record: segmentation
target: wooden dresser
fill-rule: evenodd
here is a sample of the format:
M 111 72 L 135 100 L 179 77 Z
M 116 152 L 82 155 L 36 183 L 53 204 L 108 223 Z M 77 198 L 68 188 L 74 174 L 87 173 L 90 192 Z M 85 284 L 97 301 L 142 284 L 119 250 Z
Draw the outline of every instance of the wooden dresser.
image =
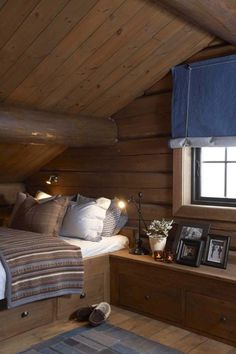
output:
M 131 255 L 126 251 L 120 251 L 110 255 L 111 293 L 111 303 L 161 320 L 166 321 L 198 333 L 206 335 L 236 346 L 236 264 L 229 264 L 226 270 L 201 265 L 199 268 L 193 268 L 188 266 L 176 264 L 170 264 L 154 261 L 151 256 L 141 256 Z

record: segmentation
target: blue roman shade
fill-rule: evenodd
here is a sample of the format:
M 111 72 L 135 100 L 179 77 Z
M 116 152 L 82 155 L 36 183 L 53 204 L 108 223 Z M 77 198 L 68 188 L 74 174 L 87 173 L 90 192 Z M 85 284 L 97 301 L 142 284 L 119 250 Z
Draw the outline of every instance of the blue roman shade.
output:
M 230 56 L 222 57 L 198 62 L 191 64 L 178 66 L 172 69 L 173 77 L 172 117 L 172 138 L 169 145 L 173 148 L 180 148 L 186 146 L 196 147 L 209 146 L 236 146 L 236 54 Z

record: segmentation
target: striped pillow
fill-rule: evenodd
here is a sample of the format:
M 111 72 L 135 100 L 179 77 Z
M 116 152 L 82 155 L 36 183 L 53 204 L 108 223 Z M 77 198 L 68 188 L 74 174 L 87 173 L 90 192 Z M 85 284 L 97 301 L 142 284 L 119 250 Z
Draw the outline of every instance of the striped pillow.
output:
M 119 200 L 118 198 L 114 198 L 111 202 L 111 204 L 107 211 L 105 221 L 104 219 L 104 224 L 102 233 L 101 237 L 109 237 L 117 234 L 124 226 L 127 222 L 128 218 L 126 211 L 120 209 L 117 205 Z
M 121 229 L 125 226 L 128 220 L 128 215 L 126 210 L 122 210 L 121 213 L 120 217 L 117 223 L 114 231 L 113 232 L 114 235 L 118 234 Z

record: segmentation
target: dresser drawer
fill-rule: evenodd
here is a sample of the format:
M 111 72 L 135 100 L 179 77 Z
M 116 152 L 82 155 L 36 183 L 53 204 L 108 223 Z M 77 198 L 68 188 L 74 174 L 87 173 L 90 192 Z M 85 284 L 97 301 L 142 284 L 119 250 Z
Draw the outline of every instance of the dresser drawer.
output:
M 182 318 L 181 297 L 181 289 L 170 286 L 165 285 L 159 286 L 158 283 L 146 281 L 138 276 L 132 276 L 124 274 L 119 274 L 119 299 L 120 305 L 155 316 L 177 322 L 180 322 Z
M 53 312 L 55 301 L 54 299 L 39 301 L 18 307 L 13 309 L 9 309 L 0 311 L 0 324 L 1 322 L 0 331 L 0 340 L 4 339 L 40 326 L 49 323 L 53 321 Z
M 227 339 L 231 341 L 236 342 L 236 303 L 234 303 L 194 293 L 189 292 L 186 296 L 186 325 L 191 328 L 199 330 L 203 332 Z

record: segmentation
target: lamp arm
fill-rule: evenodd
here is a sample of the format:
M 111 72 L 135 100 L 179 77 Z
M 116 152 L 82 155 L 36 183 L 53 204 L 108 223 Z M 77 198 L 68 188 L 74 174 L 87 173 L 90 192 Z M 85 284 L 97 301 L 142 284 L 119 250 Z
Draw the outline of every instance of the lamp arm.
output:
M 131 254 L 140 255 L 147 254 L 150 252 L 142 246 L 141 231 L 141 223 L 143 223 L 145 227 L 145 230 L 148 231 L 147 226 L 141 212 L 141 206 L 142 192 L 139 192 L 138 195 L 138 203 L 132 195 L 128 201 L 129 203 L 132 202 L 137 210 L 138 214 L 138 232 L 135 237 L 135 247 L 132 249 L 130 251 Z
M 145 221 L 142 215 L 141 210 L 141 209 L 134 198 L 131 199 L 131 200 L 135 206 L 138 212 L 139 216 L 143 223 L 145 227 L 146 231 L 148 231 L 146 222 Z

